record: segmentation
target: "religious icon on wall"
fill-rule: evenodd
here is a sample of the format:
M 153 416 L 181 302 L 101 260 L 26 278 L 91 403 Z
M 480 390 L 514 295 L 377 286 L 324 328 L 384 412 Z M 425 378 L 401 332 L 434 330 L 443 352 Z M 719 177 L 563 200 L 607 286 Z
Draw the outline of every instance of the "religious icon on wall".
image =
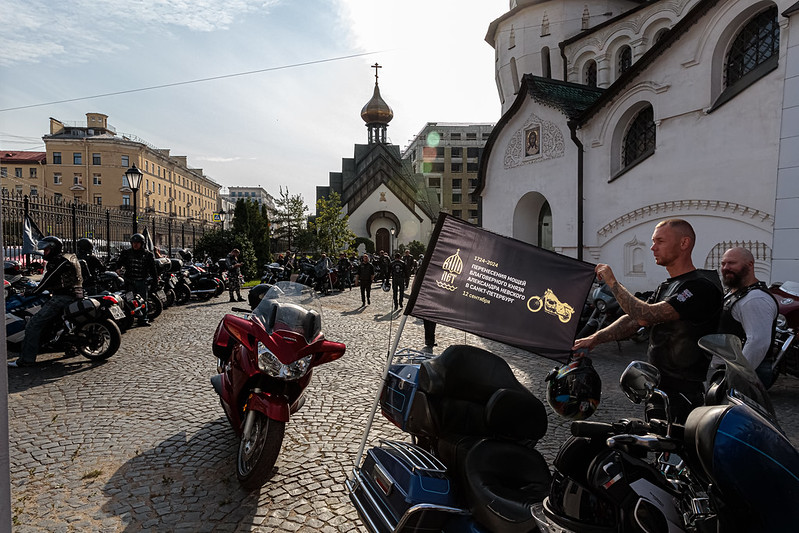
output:
M 525 157 L 531 156 L 539 154 L 540 150 L 540 125 L 532 128 L 525 130 Z

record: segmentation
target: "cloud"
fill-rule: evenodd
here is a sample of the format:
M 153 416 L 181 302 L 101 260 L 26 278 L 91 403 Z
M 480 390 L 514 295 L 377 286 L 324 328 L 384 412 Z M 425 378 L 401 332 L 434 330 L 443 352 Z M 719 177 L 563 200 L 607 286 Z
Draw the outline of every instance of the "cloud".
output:
M 4 20 L 4 31 L 0 41 L 0 66 L 42 62 L 48 59 L 73 62 L 87 62 L 100 55 L 109 55 L 136 45 L 136 39 L 146 33 L 157 31 L 167 32 L 176 31 L 209 32 L 229 29 L 234 22 L 252 13 L 267 14 L 280 0 L 152 0 L 78 0 L 55 2 L 48 0 L 4 0 L 0 5 L 0 20 Z
M 214 163 L 226 163 L 238 161 L 252 161 L 258 159 L 254 157 L 230 157 L 212 156 L 198 155 L 193 158 L 199 161 L 202 161 Z

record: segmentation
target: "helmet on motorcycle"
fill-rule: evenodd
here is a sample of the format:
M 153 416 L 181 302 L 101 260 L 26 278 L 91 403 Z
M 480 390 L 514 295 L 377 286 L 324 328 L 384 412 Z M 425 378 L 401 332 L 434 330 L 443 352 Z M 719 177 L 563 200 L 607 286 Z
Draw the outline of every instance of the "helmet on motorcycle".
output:
M 554 411 L 562 417 L 571 420 L 582 420 L 590 417 L 596 410 L 600 402 L 601 390 L 601 379 L 592 364 L 590 358 L 582 357 L 563 366 L 553 369 L 546 378 L 547 384 L 547 401 Z
M 189 251 L 185 250 L 179 250 L 179 254 L 185 263 L 186 262 L 191 262 L 192 258 L 192 254 Z
M 130 244 L 137 243 L 137 242 L 143 245 L 145 244 L 145 240 L 144 236 L 140 233 L 134 233 L 130 238 Z
M 61 240 L 57 237 L 53 236 L 48 236 L 38 241 L 37 246 L 38 250 L 43 250 L 45 255 L 58 255 L 62 252 L 63 248 L 63 244 Z
M 93 250 L 93 244 L 90 239 L 86 238 L 82 238 L 77 241 L 76 246 L 77 252 L 79 256 L 86 256 L 92 254 Z

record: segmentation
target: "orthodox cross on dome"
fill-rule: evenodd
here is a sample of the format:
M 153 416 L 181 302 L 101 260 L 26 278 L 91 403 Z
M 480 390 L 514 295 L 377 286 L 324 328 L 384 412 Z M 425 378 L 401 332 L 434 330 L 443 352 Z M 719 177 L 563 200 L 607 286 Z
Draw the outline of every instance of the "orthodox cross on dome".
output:
M 379 77 L 378 73 L 378 69 L 382 68 L 382 66 L 380 66 L 377 62 L 369 68 L 375 68 L 375 73 L 376 85 L 378 82 L 378 77 Z

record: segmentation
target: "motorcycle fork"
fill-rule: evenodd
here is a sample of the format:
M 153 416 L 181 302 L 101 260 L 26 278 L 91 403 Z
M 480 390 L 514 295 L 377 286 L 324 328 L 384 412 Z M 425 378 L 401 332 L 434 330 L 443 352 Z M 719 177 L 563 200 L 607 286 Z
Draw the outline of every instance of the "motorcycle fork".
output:
M 774 362 L 772 365 L 772 370 L 775 370 L 785 356 L 792 344 L 796 336 L 796 333 L 789 333 L 787 338 L 782 344 L 780 351 L 775 358 Z
M 245 421 L 243 431 L 243 438 L 249 441 L 252 430 L 254 424 L 255 414 L 255 410 L 247 410 L 249 401 L 253 396 L 261 393 L 262 392 L 260 388 L 254 388 L 250 394 L 248 400 L 245 404 L 243 408 L 245 415 Z

